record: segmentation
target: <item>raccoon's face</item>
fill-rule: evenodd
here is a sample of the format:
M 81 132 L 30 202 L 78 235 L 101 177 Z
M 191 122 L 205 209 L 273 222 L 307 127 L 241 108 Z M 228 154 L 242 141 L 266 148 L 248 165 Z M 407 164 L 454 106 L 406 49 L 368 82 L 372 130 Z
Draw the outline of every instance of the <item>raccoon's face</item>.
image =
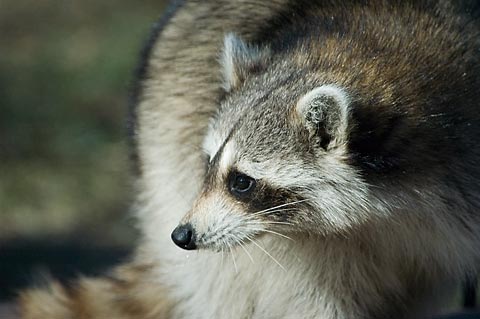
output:
M 346 230 L 365 219 L 370 210 L 367 203 L 368 189 L 354 168 L 349 165 L 346 153 L 346 143 L 349 132 L 349 97 L 345 89 L 331 84 L 321 84 L 305 81 L 302 74 L 286 70 L 287 66 L 277 66 L 253 76 L 244 81 L 246 71 L 242 68 L 255 68 L 258 59 L 266 59 L 266 53 L 247 46 L 234 36 L 227 36 L 223 58 L 227 95 L 210 125 L 204 144 L 206 156 L 206 171 L 203 189 L 192 207 L 172 234 L 173 242 L 185 249 L 205 248 L 219 250 L 250 241 L 263 234 L 284 237 L 309 234 L 325 235 Z

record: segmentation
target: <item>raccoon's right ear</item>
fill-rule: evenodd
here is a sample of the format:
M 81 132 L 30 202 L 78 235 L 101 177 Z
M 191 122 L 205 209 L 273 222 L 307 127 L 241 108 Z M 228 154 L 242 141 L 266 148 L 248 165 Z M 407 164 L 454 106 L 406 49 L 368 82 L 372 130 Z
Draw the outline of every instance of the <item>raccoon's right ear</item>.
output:
M 308 130 L 310 139 L 316 141 L 323 149 L 328 150 L 347 142 L 348 135 L 349 109 L 349 99 L 347 93 L 341 88 L 334 85 L 323 85 L 312 90 L 300 98 L 296 106 L 296 111 L 302 122 Z
M 220 59 L 223 76 L 223 87 L 227 92 L 240 85 L 247 77 L 250 73 L 258 72 L 265 67 L 270 53 L 268 48 L 260 48 L 256 46 L 246 44 L 243 40 L 231 32 L 224 37 L 224 45 Z

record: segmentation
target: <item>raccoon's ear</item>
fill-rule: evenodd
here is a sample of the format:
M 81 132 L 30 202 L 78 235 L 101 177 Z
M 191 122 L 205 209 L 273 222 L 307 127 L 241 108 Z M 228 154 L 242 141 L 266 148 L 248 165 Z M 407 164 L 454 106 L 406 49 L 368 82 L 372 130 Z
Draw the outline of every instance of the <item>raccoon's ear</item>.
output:
M 315 139 L 323 149 L 327 150 L 346 142 L 348 137 L 349 103 L 349 99 L 347 93 L 342 89 L 333 85 L 325 85 L 316 88 L 301 97 L 297 103 L 296 108 L 297 113 L 309 132 L 311 139 Z
M 223 87 L 227 92 L 240 85 L 246 78 L 249 74 L 260 71 L 266 64 L 269 54 L 269 49 L 246 44 L 243 40 L 232 33 L 228 33 L 224 39 L 224 45 L 220 60 L 223 76 Z

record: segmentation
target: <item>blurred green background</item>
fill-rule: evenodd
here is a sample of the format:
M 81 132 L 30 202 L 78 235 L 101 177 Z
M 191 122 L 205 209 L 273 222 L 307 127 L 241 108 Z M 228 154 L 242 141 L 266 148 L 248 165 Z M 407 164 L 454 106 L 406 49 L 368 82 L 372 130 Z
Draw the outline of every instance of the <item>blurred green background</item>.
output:
M 96 274 L 127 257 L 138 237 L 129 208 L 133 196 L 131 187 L 125 123 L 128 95 L 141 48 L 147 38 L 152 25 L 162 13 L 166 4 L 165 0 L 128 1 L 124 0 L 40 0 L 0 0 L 0 300 L 13 297 L 17 290 L 36 282 L 38 278 L 49 274 L 67 281 L 79 274 Z
M 135 220 L 129 215 L 129 205 L 132 199 L 125 124 L 128 95 L 141 48 L 148 36 L 150 27 L 165 8 L 165 1 L 89 0 L 64 1 L 54 0 L 0 0 L 0 261 L 0 296 L 11 296 L 11 286 L 25 285 L 39 272 L 61 272 L 68 267 L 67 275 L 92 269 L 102 262 L 106 265 L 114 262 L 115 257 L 125 256 L 136 241 Z M 102 253 L 103 249 L 119 253 L 111 255 Z

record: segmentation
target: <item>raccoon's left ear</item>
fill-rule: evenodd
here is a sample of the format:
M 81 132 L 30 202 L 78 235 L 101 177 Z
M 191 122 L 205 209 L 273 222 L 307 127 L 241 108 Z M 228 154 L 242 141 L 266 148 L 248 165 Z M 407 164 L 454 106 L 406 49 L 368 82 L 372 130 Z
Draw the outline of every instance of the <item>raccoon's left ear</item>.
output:
M 345 143 L 348 137 L 349 105 L 349 99 L 347 93 L 339 87 L 332 85 L 323 85 L 312 90 L 300 98 L 296 106 L 296 111 L 304 125 L 305 125 L 310 135 L 310 139 L 315 140 L 323 149 L 328 150 Z
M 223 76 L 223 87 L 227 92 L 243 83 L 249 74 L 260 71 L 266 64 L 270 50 L 267 48 L 260 48 L 256 46 L 246 44 L 243 40 L 232 33 L 228 33 L 224 39 L 224 45 L 220 60 Z

